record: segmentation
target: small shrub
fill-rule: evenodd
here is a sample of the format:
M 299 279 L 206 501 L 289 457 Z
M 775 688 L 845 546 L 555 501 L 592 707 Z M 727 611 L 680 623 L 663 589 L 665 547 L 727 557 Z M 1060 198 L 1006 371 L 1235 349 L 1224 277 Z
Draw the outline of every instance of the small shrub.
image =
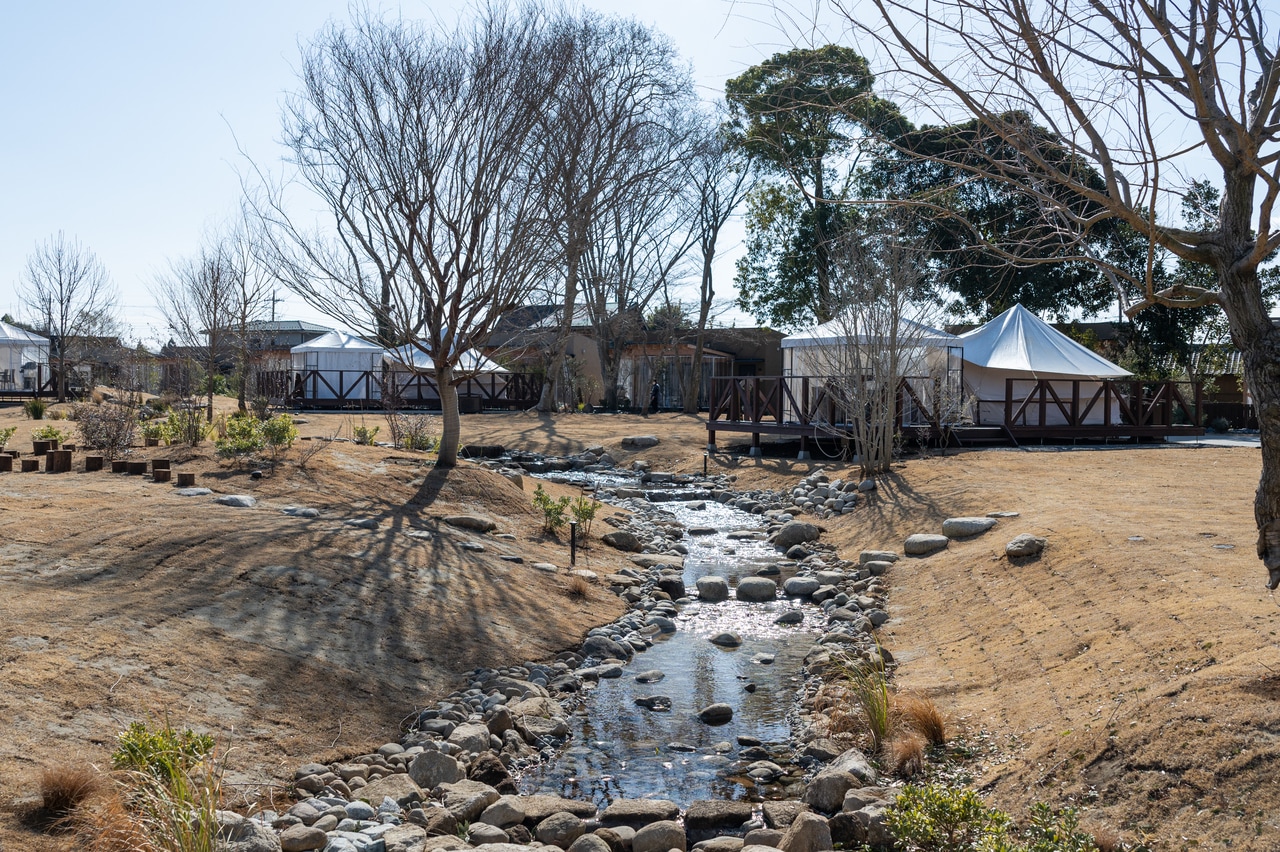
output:
M 266 447 L 271 450 L 273 457 L 279 452 L 289 449 L 298 438 L 299 433 L 290 416 L 286 414 L 282 414 L 265 421 L 258 421 L 263 441 Z
M 166 420 L 156 420 L 148 421 L 141 424 L 141 430 L 142 434 L 145 439 L 158 441 L 169 439 L 169 435 Z
M 1008 848 L 1005 842 L 1010 824 L 1007 814 L 987 807 L 973 790 L 935 785 L 918 787 L 907 785 L 888 812 L 887 822 L 897 842 L 896 847 L 904 852 L 975 852 Z
M 142 722 L 132 722 L 126 730 L 117 735 L 117 747 L 111 757 L 113 769 L 147 773 L 163 782 L 175 781 L 205 760 L 215 747 L 211 736 L 197 734 L 189 729 L 178 731 L 168 724 L 153 728 Z
M 68 419 L 68 412 L 64 409 L 54 407 L 48 410 L 48 419 L 56 421 L 63 421 Z
M 838 663 L 839 678 L 846 684 L 860 711 L 867 733 L 870 737 L 873 751 L 880 751 L 888 740 L 892 729 L 893 715 L 887 675 L 882 664 L 859 660 L 845 659 Z
M 439 439 L 434 430 L 432 422 L 428 417 L 400 414 L 395 414 L 399 427 L 399 439 L 397 446 L 402 449 L 426 452 L 434 451 L 438 447 Z
M 1097 847 L 1090 835 L 1080 830 L 1077 812 L 1071 808 L 1055 811 L 1042 802 L 1031 806 L 1029 823 L 1020 834 L 1026 852 L 1097 852 Z
M 380 430 L 379 426 L 368 427 L 361 425 L 352 427 L 352 431 L 354 442 L 359 445 L 373 445 L 376 436 Z
M 215 450 L 220 456 L 241 458 L 263 450 L 266 444 L 260 421 L 251 418 L 234 416 L 225 421 L 225 426 L 219 425 L 220 436 L 214 439 Z
M 593 499 L 585 496 L 580 496 L 570 503 L 569 509 L 574 519 L 579 525 L 583 546 L 585 547 L 591 529 L 592 523 L 601 507 L 600 503 Z
M 66 441 L 68 434 L 51 425 L 48 425 L 35 429 L 32 434 L 33 441 L 56 441 L 60 444 Z
M 543 529 L 545 533 L 554 534 L 567 523 L 566 514 L 569 508 L 571 500 L 568 496 L 553 498 L 538 483 L 532 499 L 534 507 L 541 511 L 544 516 Z
M 202 412 L 192 409 L 175 409 L 170 411 L 165 423 L 165 433 L 169 443 L 180 443 L 192 446 L 197 446 L 205 440 L 209 433 L 209 426 L 205 420 Z
M 133 442 L 136 423 L 136 412 L 130 407 L 107 403 L 102 405 L 84 404 L 75 407 L 77 429 L 84 444 L 89 448 L 103 452 L 109 459 L 125 453 Z
M 34 420 L 42 420 L 48 406 L 44 400 L 34 396 L 32 399 L 24 401 L 23 406 L 23 411 L 28 418 Z
M 261 420 L 268 420 L 270 417 L 271 404 L 269 399 L 265 397 L 256 397 L 249 402 L 249 407 L 254 416 Z
M 8 427 L 0 428 L 0 450 L 3 450 L 8 441 L 13 437 L 17 430 L 17 426 L 12 426 Z
M 1215 417 L 1209 421 L 1209 428 L 1214 432 L 1221 434 L 1227 434 L 1230 430 L 1230 422 L 1224 417 Z
M 99 774 L 86 764 L 77 763 L 44 768 L 41 772 L 39 780 L 42 808 L 45 816 L 55 823 L 66 821 L 76 809 L 99 789 L 101 781 Z
M 907 695 L 909 696 L 895 696 L 894 703 L 895 713 L 904 726 L 919 734 L 931 745 L 943 745 L 946 741 L 946 722 L 944 716 L 933 701 L 927 698 Z

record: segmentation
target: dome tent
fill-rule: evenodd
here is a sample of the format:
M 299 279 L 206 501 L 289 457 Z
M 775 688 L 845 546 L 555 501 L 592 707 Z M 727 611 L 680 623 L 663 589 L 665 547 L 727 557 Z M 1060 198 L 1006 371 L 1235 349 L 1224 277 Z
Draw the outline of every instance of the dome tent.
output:
M 27 390 L 24 381 L 24 367 L 29 364 L 40 366 L 48 364 L 50 341 L 41 336 L 1 321 L 0 322 L 0 390 Z M 30 379 L 32 383 L 36 382 L 34 371 Z

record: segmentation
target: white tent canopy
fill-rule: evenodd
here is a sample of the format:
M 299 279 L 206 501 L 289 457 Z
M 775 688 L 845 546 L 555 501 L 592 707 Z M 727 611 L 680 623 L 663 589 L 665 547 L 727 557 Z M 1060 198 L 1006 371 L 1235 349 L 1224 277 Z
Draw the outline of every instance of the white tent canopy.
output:
M 0 321 L 0 390 L 27 390 L 24 384 L 23 365 L 28 364 L 47 365 L 49 358 L 49 340 L 38 335 Z M 31 371 L 30 382 L 36 382 L 35 372 Z M 44 372 L 46 378 L 48 374 L 47 366 Z
M 386 350 L 386 360 L 395 365 L 402 365 L 417 372 L 434 373 L 434 364 L 429 354 L 418 347 L 411 345 L 406 345 Z M 508 373 L 509 371 L 481 354 L 474 348 L 461 352 L 455 372 L 462 375 L 483 375 Z
M 310 399 L 375 399 L 380 397 L 380 389 L 376 378 L 384 353 L 383 347 L 342 331 L 332 331 L 292 348 L 291 355 L 295 382 L 301 381 L 305 396 Z
M 827 346 L 840 345 L 848 342 L 848 329 L 851 323 L 846 320 L 837 318 L 807 330 L 784 337 L 781 342 L 782 349 L 816 346 Z M 933 347 L 943 347 L 956 344 L 957 337 L 949 333 L 906 318 L 900 318 L 898 325 L 898 339 L 910 345 Z M 864 335 L 859 342 L 869 342 Z
M 964 349 L 964 383 L 977 399 L 976 422 L 988 424 L 1003 423 L 1008 379 L 1014 379 L 1013 395 L 1016 409 L 1024 396 L 1032 391 L 1036 381 L 1047 380 L 1060 399 L 1071 400 L 1073 383 L 1078 381 L 1080 394 L 1087 402 L 1101 387 L 1102 380 L 1130 377 L 1131 373 L 1095 353 L 1056 330 L 1019 304 L 1015 305 L 984 325 L 960 336 Z M 1086 416 L 1085 423 L 1102 424 L 1106 417 L 1104 406 L 1098 403 Z M 1068 421 L 1056 406 L 1048 406 L 1046 425 L 1062 425 Z M 1111 404 L 1111 423 L 1120 423 L 1118 402 Z

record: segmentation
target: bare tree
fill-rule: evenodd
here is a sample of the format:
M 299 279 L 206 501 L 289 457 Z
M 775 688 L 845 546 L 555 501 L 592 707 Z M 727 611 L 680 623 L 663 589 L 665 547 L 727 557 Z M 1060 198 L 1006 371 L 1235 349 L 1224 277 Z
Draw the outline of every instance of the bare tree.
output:
M 1253 0 L 1097 0 L 1084 4 L 1063 0 L 935 0 L 925 5 L 905 0 L 872 0 L 881 20 L 859 29 L 879 39 L 900 85 L 899 100 L 945 124 L 960 118 L 975 120 L 983 137 L 1002 144 L 977 144 L 944 157 L 975 178 L 1007 182 L 1040 200 L 1049 220 L 1060 224 L 1065 234 L 1083 235 L 1108 220 L 1120 220 L 1152 242 L 1146 273 L 1135 276 L 1089 250 L 1053 261 L 1086 259 L 1139 288 L 1143 298 L 1128 309 L 1130 315 L 1156 303 L 1174 307 L 1221 306 L 1243 357 L 1245 375 L 1256 400 L 1263 445 L 1261 478 L 1255 501 L 1259 557 L 1269 570 L 1268 587 L 1280 586 L 1280 331 L 1273 326 L 1259 276 L 1259 265 L 1280 247 L 1280 230 L 1272 219 L 1280 193 L 1280 64 L 1275 33 L 1280 17 L 1276 7 Z M 1164 224 L 1207 163 L 1221 174 L 1221 215 L 1200 229 Z M 1153 274 L 1157 248 L 1213 268 L 1217 281 L 1206 287 L 1180 283 L 1160 289 Z M 841 0 L 831 4 L 855 23 L 852 6 Z M 1063 203 L 1064 191 L 1089 203 Z M 984 155 L 983 150 L 1010 151 L 1006 157 Z
M 102 336 L 114 328 L 117 292 L 105 267 L 94 253 L 75 238 L 68 239 L 61 231 L 41 244 L 27 258 L 20 294 L 32 316 L 33 323 L 40 332 L 51 338 L 53 344 L 57 398 L 59 402 L 66 401 L 70 370 L 82 363 L 94 339 Z
M 713 267 L 720 232 L 752 188 L 754 174 L 742 151 L 731 143 L 719 118 L 707 117 L 708 125 L 692 156 L 687 159 L 685 167 L 689 189 L 695 199 L 692 227 L 701 258 L 700 297 L 691 378 L 684 392 L 683 409 L 686 414 L 696 414 L 701 387 L 701 370 L 707 326 L 714 300 Z
M 924 252 L 904 241 L 904 232 L 889 222 L 874 220 L 860 233 L 845 233 L 832 248 L 831 278 L 833 301 L 843 307 L 837 317 L 819 328 L 829 331 L 830 340 L 806 349 L 792 372 L 825 377 L 825 389 L 845 416 L 843 425 L 831 424 L 851 442 L 864 478 L 889 472 L 898 439 L 899 387 L 904 379 L 930 376 L 946 358 L 945 347 L 939 351 L 937 333 L 929 324 L 936 309 L 930 304 L 930 281 Z
M 263 259 L 268 253 L 263 251 L 262 243 L 261 222 L 246 205 L 226 237 L 225 250 L 231 269 L 230 322 L 237 362 L 235 375 L 238 410 L 242 413 L 247 411 L 247 389 L 253 373 L 253 360 L 251 328 L 255 321 L 265 318 L 275 277 Z
M 555 226 L 548 218 L 554 162 L 538 156 L 548 99 L 558 86 L 563 68 L 540 13 L 525 7 L 512 11 L 495 10 L 450 34 L 417 23 L 358 17 L 350 27 L 329 26 L 303 51 L 302 88 L 288 100 L 284 118 L 285 141 L 300 185 L 319 199 L 334 219 L 328 232 L 304 227 L 286 208 L 283 189 L 275 186 L 257 206 L 268 225 L 270 255 L 282 281 L 324 314 L 372 333 L 383 345 L 415 347 L 431 358 L 444 417 L 437 467 L 455 465 L 460 435 L 457 384 L 470 377 L 460 365 L 466 352 L 485 343 L 500 315 L 522 302 L 532 287 L 549 276 Z
M 176 341 L 183 349 L 182 356 L 202 365 L 204 372 L 204 394 L 206 398 L 206 422 L 212 422 L 214 412 L 215 378 L 220 372 L 220 364 L 235 351 L 235 320 L 237 313 L 237 272 L 229 243 L 213 238 L 193 256 L 171 262 L 168 270 L 157 278 L 152 287 L 152 295 L 157 307 L 165 318 Z
M 597 221 L 614 203 L 669 164 L 649 156 L 655 121 L 667 121 L 673 104 L 689 104 L 692 90 L 688 72 L 679 65 L 675 48 L 665 37 L 636 21 L 586 12 L 580 17 L 565 16 L 556 25 L 557 52 L 567 57 L 566 75 L 545 113 L 544 157 L 557 165 L 551 194 L 559 222 L 555 234 L 559 243 L 563 306 L 558 340 L 538 407 L 541 412 L 555 409 L 566 356 L 563 351 L 577 313 L 584 258 L 590 247 L 590 234 Z

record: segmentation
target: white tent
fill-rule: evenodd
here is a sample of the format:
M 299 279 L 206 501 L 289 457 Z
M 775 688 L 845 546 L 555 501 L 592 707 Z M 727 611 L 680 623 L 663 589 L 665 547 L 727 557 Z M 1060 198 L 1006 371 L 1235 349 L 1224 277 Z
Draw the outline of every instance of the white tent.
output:
M 291 355 L 295 386 L 301 385 L 304 398 L 318 400 L 363 400 L 380 398 L 381 365 L 384 353 L 383 347 L 342 331 L 331 331 L 321 336 L 292 348 Z
M 396 367 L 403 367 L 416 372 L 434 374 L 435 369 L 430 355 L 417 346 L 405 345 L 386 350 L 385 357 L 388 363 Z M 502 374 L 510 372 L 473 349 L 469 349 L 461 354 L 455 372 L 461 375 L 477 375 Z
M 24 365 L 30 364 L 43 366 L 42 376 L 48 379 L 49 340 L 40 336 L 0 321 L 0 390 L 34 390 L 33 386 L 37 380 L 37 370 L 33 367 L 26 370 L 29 375 L 24 375 Z
M 1131 373 L 1100 356 L 1056 330 L 1019 304 L 1015 305 L 984 325 L 959 336 L 964 348 L 964 377 L 966 386 L 977 398 L 976 423 L 997 424 L 1003 422 L 1007 379 L 1014 379 L 1015 410 L 1037 381 L 1048 380 L 1058 397 L 1069 405 L 1073 394 L 1072 381 L 1078 381 L 1083 408 L 1102 385 L 1100 380 L 1131 377 Z M 1046 411 L 1046 425 L 1062 425 L 1068 421 L 1059 408 L 1051 402 Z M 1087 415 L 1084 423 L 1104 423 L 1105 409 L 1099 401 Z M 1118 403 L 1112 403 L 1111 423 L 1120 423 Z

